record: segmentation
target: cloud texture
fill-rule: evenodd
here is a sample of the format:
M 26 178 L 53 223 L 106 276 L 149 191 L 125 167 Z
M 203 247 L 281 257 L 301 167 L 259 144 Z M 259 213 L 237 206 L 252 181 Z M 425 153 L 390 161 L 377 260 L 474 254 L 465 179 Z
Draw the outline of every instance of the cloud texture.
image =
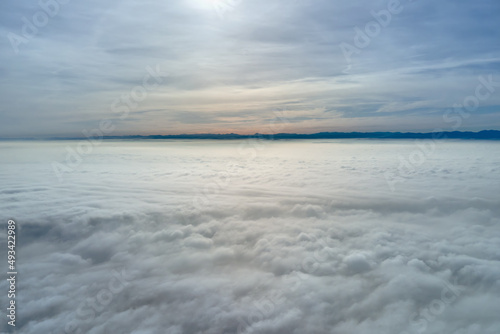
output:
M 351 131 L 431 131 L 443 125 L 443 112 L 473 93 L 479 77 L 492 75 L 497 84 L 495 93 L 481 103 L 461 130 L 499 129 L 500 33 L 498 20 L 500 4 L 497 0 L 463 1 L 356 0 L 348 2 L 341 0 L 217 0 L 229 8 L 222 19 L 210 0 L 122 1 L 27 0 L 3 2 L 0 6 L 0 99 L 0 136 L 9 138 L 67 136 L 81 136 L 82 130 L 94 127 L 103 119 L 113 119 L 117 124 L 116 134 L 167 134 L 213 132 L 256 133 L 263 128 L 275 108 L 287 107 L 292 112 L 290 132 Z M 159 67 L 170 75 L 134 107 L 127 119 L 121 119 L 112 104 L 142 82 L 148 67 Z M 351 51 L 346 54 L 340 46 L 348 44 Z M 399 8 L 387 17 L 388 9 L 394 7 Z
M 206 333 L 426 333 L 495 334 L 499 332 L 498 306 L 500 302 L 500 209 L 498 193 L 500 144 L 493 142 L 438 142 L 436 149 L 418 169 L 402 178 L 392 192 L 385 175 L 388 170 L 396 176 L 401 157 L 415 149 L 414 141 L 306 141 L 260 142 L 258 146 L 238 141 L 216 142 L 206 141 L 104 142 L 59 184 L 50 163 L 64 154 L 64 147 L 74 142 L 22 143 L 2 143 L 0 210 L 5 219 L 12 218 L 19 224 L 18 247 L 19 294 L 18 333 L 156 333 L 183 334 Z M 2 281 L 0 291 L 6 291 L 7 285 Z

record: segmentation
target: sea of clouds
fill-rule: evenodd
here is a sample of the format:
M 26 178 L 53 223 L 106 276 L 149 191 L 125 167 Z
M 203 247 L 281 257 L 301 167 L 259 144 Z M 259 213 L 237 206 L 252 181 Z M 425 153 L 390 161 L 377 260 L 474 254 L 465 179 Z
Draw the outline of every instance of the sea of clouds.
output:
M 29 334 L 50 333 L 218 334 L 235 333 L 324 334 L 362 333 L 495 334 L 500 333 L 500 143 L 480 141 L 437 141 L 411 169 L 405 165 L 419 149 L 414 141 L 345 140 L 317 141 L 106 141 L 96 148 L 60 180 L 53 169 L 53 161 L 63 161 L 74 142 L 0 142 L 0 211 L 5 227 L 9 218 L 18 224 L 17 332 Z M 2 279 L 2 333 L 10 330 L 5 317 L 7 282 Z M 6 251 L 6 228 L 2 228 L 0 246 Z M 5 259 L 0 268 L 7 273 Z

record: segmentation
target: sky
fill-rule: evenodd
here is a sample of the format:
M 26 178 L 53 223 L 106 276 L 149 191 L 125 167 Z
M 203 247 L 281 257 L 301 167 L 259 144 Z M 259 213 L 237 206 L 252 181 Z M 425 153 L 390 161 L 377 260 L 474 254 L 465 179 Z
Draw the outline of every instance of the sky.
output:
M 29 0 L 25 1 L 3 1 L 0 5 L 0 138 L 83 136 L 90 131 L 100 131 L 106 135 L 206 133 L 253 133 L 290 132 L 311 133 L 325 131 L 401 131 L 430 132 L 436 129 L 470 131 L 500 128 L 500 22 L 500 3 L 495 0 L 469 1 L 319 0 L 216 0 L 124 1 Z M 271 126 L 277 117 L 282 121 L 279 128 Z
M 51 168 L 51 161 L 64 155 L 65 145 L 74 145 L 74 141 L 0 142 L 0 156 L 10 157 L 1 164 L 0 212 L 17 223 L 17 331 L 22 334 L 56 333 L 207 334 L 304 334 L 498 334 L 500 330 L 500 204 L 497 194 L 500 175 L 500 142 L 440 141 L 421 164 L 398 174 L 399 158 L 417 149 L 413 141 L 316 141 L 265 141 L 256 153 L 253 147 L 238 148 L 238 141 L 110 141 L 96 149 L 60 183 Z M 1 279 L 0 291 L 9 291 L 8 281 Z M 0 332 L 8 333 L 6 319 L 1 319 Z M 0 240 L 7 240 L 7 229 L 0 229 Z M 7 261 L 0 261 L 0 271 L 7 272 Z

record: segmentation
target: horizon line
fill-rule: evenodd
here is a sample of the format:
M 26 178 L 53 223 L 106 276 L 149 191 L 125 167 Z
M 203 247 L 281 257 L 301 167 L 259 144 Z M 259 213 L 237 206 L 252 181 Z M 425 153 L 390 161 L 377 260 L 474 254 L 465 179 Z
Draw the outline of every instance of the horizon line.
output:
M 305 133 L 286 133 L 264 134 L 260 133 L 250 134 L 226 133 L 198 133 L 184 134 L 156 135 L 112 135 L 94 134 L 90 136 L 75 137 L 71 136 L 62 137 L 45 137 L 47 138 L 35 137 L 1 138 L 0 141 L 47 141 L 70 140 L 89 140 L 94 141 L 105 140 L 128 139 L 151 139 L 155 140 L 164 139 L 206 139 L 231 140 L 257 138 L 268 140 L 293 139 L 482 139 L 487 140 L 496 139 L 500 139 L 500 130 L 481 130 L 479 131 L 444 131 L 422 132 L 396 132 L 384 131 L 362 132 L 320 132 L 307 134 Z

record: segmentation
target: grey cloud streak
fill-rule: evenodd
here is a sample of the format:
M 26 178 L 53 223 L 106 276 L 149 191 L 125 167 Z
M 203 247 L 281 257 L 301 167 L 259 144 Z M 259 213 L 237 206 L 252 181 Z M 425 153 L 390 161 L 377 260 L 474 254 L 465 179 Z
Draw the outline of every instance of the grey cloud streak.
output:
M 15 54 L 7 37 L 9 33 L 22 34 L 23 16 L 29 18 L 41 8 L 37 1 L 3 4 L 0 29 L 3 35 L 1 59 L 3 104 L 0 110 L 0 132 L 2 136 L 15 137 L 79 134 L 88 119 L 113 117 L 106 108 L 114 97 L 127 92 L 141 76 L 145 65 L 161 63 L 173 75 L 168 84 L 143 106 L 144 110 L 170 108 L 160 115 L 141 116 L 126 134 L 166 134 L 175 132 L 224 131 L 224 127 L 243 132 L 251 131 L 244 122 L 221 124 L 209 122 L 218 113 L 250 110 L 258 114 L 257 123 L 261 124 L 278 100 L 282 106 L 290 106 L 298 99 L 304 104 L 321 106 L 343 113 L 342 121 L 332 118 L 297 124 L 297 132 L 324 130 L 351 131 L 357 129 L 431 131 L 441 119 L 435 116 L 464 96 L 480 74 L 498 77 L 498 3 L 494 1 L 468 2 L 443 1 L 439 2 L 424 1 L 404 2 L 404 10 L 393 17 L 391 22 L 360 54 L 353 57 L 352 68 L 347 75 L 343 72 L 346 62 L 339 46 L 342 42 L 352 43 L 356 27 L 362 27 L 373 19 L 371 12 L 386 9 L 389 1 L 359 1 L 348 3 L 340 1 L 242 1 L 221 20 L 209 2 L 204 0 L 181 0 L 161 3 L 155 1 L 135 2 L 69 2 L 61 5 L 58 13 L 26 44 L 20 45 L 19 54 Z M 466 130 L 499 129 L 499 123 L 487 113 L 498 113 L 499 99 L 496 94 L 477 114 L 485 118 L 468 124 Z M 190 117 L 174 125 L 167 122 L 171 114 L 202 109 L 208 121 L 203 128 L 191 122 Z M 415 119 L 408 119 L 403 115 L 374 114 L 376 110 L 391 109 L 412 112 Z

